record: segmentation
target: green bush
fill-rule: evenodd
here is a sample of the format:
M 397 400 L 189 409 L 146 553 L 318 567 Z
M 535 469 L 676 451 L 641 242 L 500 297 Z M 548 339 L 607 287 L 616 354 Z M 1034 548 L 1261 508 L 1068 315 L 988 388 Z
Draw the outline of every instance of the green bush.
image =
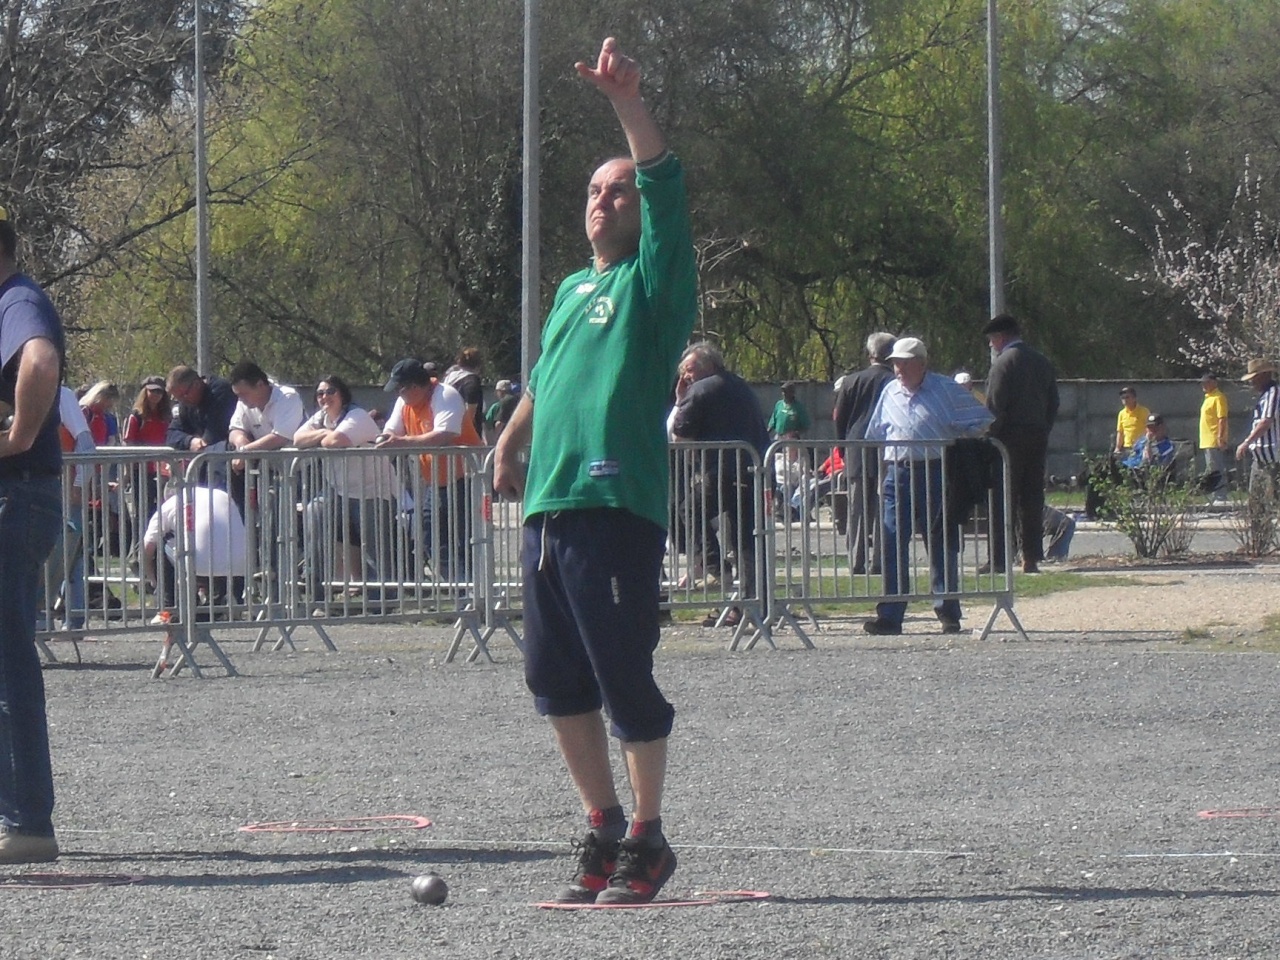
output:
M 1100 514 L 1130 539 L 1139 557 L 1148 558 L 1178 556 L 1188 552 L 1197 527 L 1193 512 L 1199 495 L 1194 484 L 1177 482 L 1167 467 L 1150 467 L 1134 470 L 1114 465 L 1109 456 L 1086 458 L 1091 483 L 1103 497 Z

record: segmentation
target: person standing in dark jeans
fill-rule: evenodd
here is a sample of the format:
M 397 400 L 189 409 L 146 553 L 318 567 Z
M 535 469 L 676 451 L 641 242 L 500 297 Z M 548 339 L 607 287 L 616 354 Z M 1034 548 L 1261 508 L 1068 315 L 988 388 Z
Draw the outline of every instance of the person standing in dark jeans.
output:
M 713 344 L 703 341 L 687 348 L 679 364 L 672 432 L 679 439 L 695 441 L 739 441 L 749 444 L 761 457 L 769 443 L 768 430 L 756 396 L 745 381 L 725 368 L 723 356 Z M 693 548 L 702 554 L 702 566 L 710 575 L 723 565 L 723 553 L 731 549 L 736 553 L 742 596 L 756 596 L 756 515 L 753 479 L 739 453 L 731 451 L 723 455 L 713 451 L 706 455 L 700 475 L 703 502 L 694 506 L 706 519 L 689 532 L 695 542 L 705 534 L 705 541 Z M 721 517 L 720 531 L 726 541 L 721 544 L 709 521 Z M 731 611 L 725 623 L 735 626 L 742 614 Z M 728 580 L 727 568 L 721 579 Z
M 1049 436 L 1058 411 L 1059 401 L 1056 373 L 1051 361 L 1022 341 L 1019 324 L 1015 318 L 1004 313 L 988 322 L 983 329 L 994 356 L 987 382 L 987 407 L 995 417 L 988 434 L 1002 443 L 1008 451 L 1011 505 L 1021 546 L 1024 572 L 1036 573 L 1043 554 L 1044 487 Z M 992 566 L 1003 571 L 1006 554 L 1003 497 L 997 489 L 992 526 Z
M 0 864 L 49 862 L 60 855 L 53 825 L 54 790 L 49 745 L 45 693 L 40 663 L 34 640 L 43 566 L 62 528 L 61 493 L 62 457 L 57 399 L 65 362 L 65 340 L 59 314 L 40 286 L 18 270 L 16 259 L 17 235 L 6 211 L 0 208 L 0 398 L 13 419 L 0 433 L 0 566 L 0 734 Z
M 879 459 L 875 447 L 858 448 L 848 447 L 844 454 L 848 493 L 848 519 L 847 532 L 852 574 L 881 573 L 881 524 L 879 490 L 880 478 Z M 843 376 L 834 406 L 833 415 L 837 439 L 849 441 L 864 441 L 868 422 L 882 391 L 895 377 L 887 358 L 897 338 L 893 334 L 882 331 L 870 334 L 866 341 L 868 367 Z

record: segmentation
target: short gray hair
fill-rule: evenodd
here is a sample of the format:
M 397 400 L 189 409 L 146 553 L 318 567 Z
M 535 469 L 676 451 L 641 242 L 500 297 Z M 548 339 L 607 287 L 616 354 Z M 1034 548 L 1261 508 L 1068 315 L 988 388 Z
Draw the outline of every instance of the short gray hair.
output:
M 701 341 L 688 346 L 682 355 L 681 363 L 688 359 L 692 359 L 696 368 L 701 372 L 717 372 L 725 369 L 723 354 L 717 346 L 709 341 Z
M 887 359 L 897 338 L 894 334 L 882 331 L 870 334 L 866 341 L 867 356 L 878 361 L 883 361 Z

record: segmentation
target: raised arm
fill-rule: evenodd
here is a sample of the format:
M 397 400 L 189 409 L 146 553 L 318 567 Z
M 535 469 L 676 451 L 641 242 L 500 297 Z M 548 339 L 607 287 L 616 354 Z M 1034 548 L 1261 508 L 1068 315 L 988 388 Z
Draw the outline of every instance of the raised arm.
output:
M 604 40 L 595 66 L 580 61 L 574 65 L 577 72 L 608 97 L 617 115 L 628 142 L 632 157 L 638 165 L 659 158 L 666 150 L 666 141 L 640 94 L 641 71 L 638 64 L 619 50 L 616 39 L 609 37 Z

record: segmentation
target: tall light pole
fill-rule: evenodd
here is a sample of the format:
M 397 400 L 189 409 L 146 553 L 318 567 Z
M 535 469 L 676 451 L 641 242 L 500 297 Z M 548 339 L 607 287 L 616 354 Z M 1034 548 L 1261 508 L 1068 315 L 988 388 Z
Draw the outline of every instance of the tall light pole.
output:
M 1004 281 L 1004 231 L 1001 174 L 1001 151 L 999 93 L 999 44 L 997 10 L 997 0 L 988 0 L 987 58 L 988 96 L 988 174 L 990 318 L 1006 313 Z
M 196 364 L 198 372 L 204 376 L 212 374 L 211 337 L 209 319 L 209 284 L 208 280 L 209 246 L 207 160 L 205 128 L 204 20 L 201 0 L 194 0 L 195 161 L 196 257 L 195 311 L 196 315 Z
M 525 0 L 524 46 L 522 206 L 522 246 L 521 383 L 527 385 L 532 367 L 538 356 L 541 315 L 540 306 L 540 214 L 539 191 L 540 177 L 539 68 L 538 0 Z

